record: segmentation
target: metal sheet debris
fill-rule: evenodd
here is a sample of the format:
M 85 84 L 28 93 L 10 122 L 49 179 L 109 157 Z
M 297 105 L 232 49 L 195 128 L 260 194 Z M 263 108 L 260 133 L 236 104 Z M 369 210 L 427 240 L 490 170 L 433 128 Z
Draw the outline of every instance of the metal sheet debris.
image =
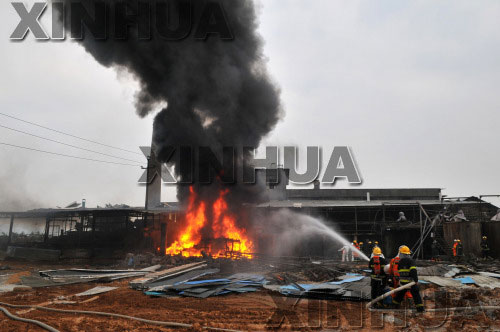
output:
M 145 294 L 157 296 L 175 294 L 192 297 L 203 298 L 231 293 L 237 293 L 252 292 L 257 290 L 267 282 L 264 276 L 255 274 L 237 273 L 224 278 L 211 279 L 193 280 L 189 281 L 183 280 L 171 285 L 160 286 L 152 288 L 145 292 Z
M 207 266 L 205 261 L 200 261 L 202 262 L 197 262 L 174 267 L 149 274 L 146 275 L 142 278 L 132 280 L 129 284 L 132 288 L 137 289 L 146 289 L 148 284 L 168 278 L 171 278 L 175 276 L 181 275 L 189 271 L 200 269 Z
M 454 266 L 441 264 L 437 264 L 439 265 L 435 265 L 424 267 L 418 267 L 417 270 L 419 276 L 433 276 L 452 277 L 459 273 L 460 273 L 460 269 Z
M 74 295 L 78 297 L 82 296 L 86 296 L 95 295 L 111 291 L 117 289 L 118 287 L 99 286 L 98 286 L 77 294 Z
M 481 275 L 489 277 L 500 278 L 500 274 L 499 273 L 485 272 L 477 272 Z
M 288 296 L 296 296 L 312 298 L 332 299 L 343 300 L 354 300 L 352 301 L 367 300 L 370 298 L 371 291 L 370 284 L 370 278 L 362 276 L 357 277 L 352 277 L 339 281 L 334 282 L 318 283 L 311 284 L 307 283 L 292 284 L 283 286 L 275 285 L 269 285 L 263 286 L 267 289 L 280 292 L 282 294 Z
M 9 246 L 7 249 L 7 256 L 12 258 L 21 259 L 32 261 L 58 261 L 62 252 L 59 250 L 44 249 L 28 247 L 21 247 Z
M 145 275 L 149 273 L 149 271 L 139 270 L 101 270 L 79 269 L 63 269 L 59 270 L 53 270 L 41 271 L 39 272 L 40 276 L 48 278 L 56 282 L 60 281 L 65 282 L 75 280 L 106 280 L 110 281 L 125 278 L 141 276 Z
M 341 281 L 330 282 L 330 284 L 337 285 L 339 285 L 345 283 L 349 283 L 361 280 L 365 278 L 364 276 L 358 276 L 354 277 L 350 277 L 346 279 L 340 280 Z
M 143 285 L 143 288 L 148 289 L 148 291 L 153 291 L 162 290 L 166 287 L 171 286 L 178 284 L 196 279 L 201 277 L 219 272 L 219 269 L 206 269 L 204 270 L 199 270 L 191 271 L 187 272 L 182 275 L 175 277 L 164 279 L 159 280 Z
M 500 288 L 500 282 L 498 279 L 486 276 L 480 275 L 473 275 L 472 277 L 474 280 L 476 285 L 480 286 L 478 287 L 483 287 L 492 289 L 496 288 Z
M 462 288 L 467 286 L 463 284 L 458 280 L 457 280 L 450 278 L 438 276 L 419 276 L 419 280 L 422 280 L 427 281 L 441 287 Z

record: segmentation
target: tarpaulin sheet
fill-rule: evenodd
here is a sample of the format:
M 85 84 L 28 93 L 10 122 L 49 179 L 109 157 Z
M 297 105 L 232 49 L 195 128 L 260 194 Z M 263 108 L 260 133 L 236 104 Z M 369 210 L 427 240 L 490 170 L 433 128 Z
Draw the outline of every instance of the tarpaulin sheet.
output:
M 458 280 L 463 284 L 475 284 L 475 281 L 470 277 L 463 277 L 459 278 L 455 278 L 453 279 Z

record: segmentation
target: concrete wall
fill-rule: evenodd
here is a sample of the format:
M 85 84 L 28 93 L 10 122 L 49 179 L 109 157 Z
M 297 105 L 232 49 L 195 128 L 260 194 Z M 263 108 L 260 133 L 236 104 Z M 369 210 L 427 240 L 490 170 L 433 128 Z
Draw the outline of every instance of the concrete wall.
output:
M 444 236 L 445 240 L 450 247 L 452 247 L 454 239 L 460 239 L 462 243 L 464 250 L 465 255 L 471 253 L 477 256 L 481 255 L 480 246 L 481 238 L 482 236 L 481 223 L 477 222 L 454 222 L 450 223 L 444 223 L 443 228 Z

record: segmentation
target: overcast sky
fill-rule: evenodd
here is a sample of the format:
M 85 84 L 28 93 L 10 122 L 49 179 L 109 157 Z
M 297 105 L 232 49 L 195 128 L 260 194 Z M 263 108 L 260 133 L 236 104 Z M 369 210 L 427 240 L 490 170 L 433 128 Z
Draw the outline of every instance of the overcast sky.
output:
M 500 126 L 500 2 L 494 0 L 402 1 L 261 0 L 260 5 L 260 32 L 265 41 L 265 52 L 269 59 L 269 70 L 281 89 L 286 115 L 262 145 L 322 146 L 326 155 L 334 145 L 347 145 L 351 147 L 363 179 L 363 187 L 440 187 L 448 196 L 500 194 L 499 156 Z M 87 143 L 0 116 L 0 125 L 144 163 L 138 147 L 150 144 L 153 115 L 142 119 L 136 115 L 133 105 L 137 85 L 132 78 L 101 66 L 75 42 L 34 42 L 32 34 L 22 42 L 11 42 L 9 38 L 19 19 L 9 1 L 0 1 L 0 69 L 0 112 L 93 140 L 138 152 L 133 154 Z M 122 203 L 144 205 L 144 189 L 136 184 L 142 172 L 139 167 L 106 164 L 43 154 L 0 145 L 0 210 L 63 206 L 86 197 L 88 206 Z M 14 132 L 0 127 L 0 142 L 88 158 L 120 161 Z M 164 201 L 175 197 L 172 187 L 164 191 Z M 45 27 L 49 28 L 50 12 L 43 19 Z

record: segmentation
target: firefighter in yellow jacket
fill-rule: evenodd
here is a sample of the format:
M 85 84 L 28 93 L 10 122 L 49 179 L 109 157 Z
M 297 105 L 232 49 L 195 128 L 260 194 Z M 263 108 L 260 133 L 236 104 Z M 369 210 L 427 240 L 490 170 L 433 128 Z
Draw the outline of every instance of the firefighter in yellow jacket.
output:
M 371 298 L 374 299 L 382 294 L 386 283 L 386 276 L 384 272 L 384 267 L 387 263 L 386 259 L 382 255 L 382 250 L 378 247 L 373 247 L 373 256 L 369 262 L 369 267 L 371 270 Z
M 398 265 L 399 283 L 401 287 L 413 281 L 415 282 L 415 285 L 411 286 L 410 291 L 417 310 L 419 312 L 424 312 L 424 306 L 420 294 L 418 284 L 418 278 L 417 269 L 411 256 L 411 252 L 409 248 L 405 245 L 400 247 L 399 254 L 400 259 Z M 398 292 L 393 300 L 393 303 L 398 306 L 404 298 L 405 294 L 407 290 L 403 290 Z

